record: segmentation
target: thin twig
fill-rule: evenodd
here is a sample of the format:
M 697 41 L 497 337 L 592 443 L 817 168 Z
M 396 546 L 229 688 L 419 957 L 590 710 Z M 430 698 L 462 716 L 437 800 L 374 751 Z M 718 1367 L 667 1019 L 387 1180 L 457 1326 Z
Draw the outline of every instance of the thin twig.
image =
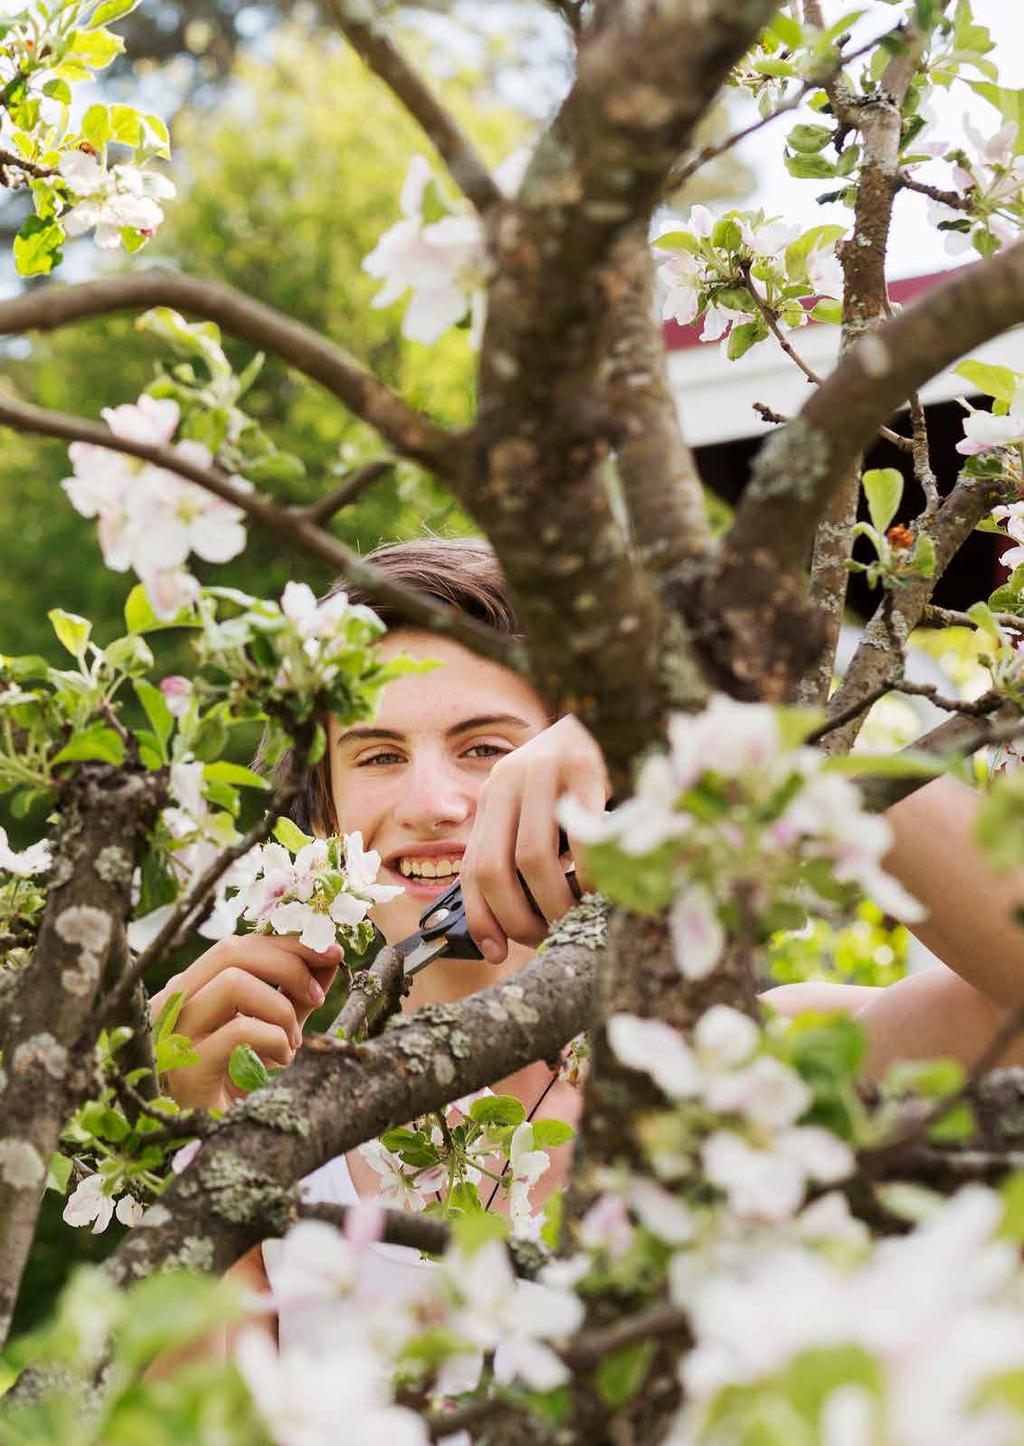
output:
M 19 169 L 26 174 L 38 178 L 45 178 L 56 174 L 55 168 L 45 166 L 28 160 L 14 153 L 0 148 L 0 168 L 10 167 Z
M 365 1026 L 371 1027 L 380 1022 L 381 1011 L 386 1015 L 394 1012 L 404 991 L 404 958 L 390 946 L 386 945 L 380 949 L 369 967 L 357 975 L 341 1011 L 326 1032 L 327 1037 L 346 1042 L 356 1041 Z
M 481 624 L 446 604 L 435 602 L 417 589 L 386 577 L 327 530 L 308 521 L 303 511 L 281 507 L 258 490 L 244 491 L 230 476 L 217 468 L 203 466 L 180 454 L 174 447 L 114 435 L 105 426 L 76 416 L 52 411 L 0 394 L 0 423 L 25 431 L 72 441 L 84 441 L 111 451 L 141 458 L 191 481 L 232 504 L 269 530 L 276 539 L 286 542 L 302 552 L 328 563 L 368 592 L 370 596 L 397 609 L 410 623 L 454 638 L 472 650 L 519 671 L 525 666 L 520 646 L 491 627 Z
M 409 64 L 384 30 L 376 24 L 369 6 L 349 0 L 322 0 L 323 8 L 367 66 L 382 80 L 424 131 L 444 160 L 453 178 L 463 192 L 483 215 L 501 201 L 501 193 L 477 149 L 413 67 Z
M 301 510 L 301 515 L 308 522 L 321 527 L 339 511 L 357 501 L 367 489 L 395 468 L 395 459 L 385 458 L 364 464 L 328 493 Z
M 973 629 L 977 628 L 977 623 L 967 612 L 951 609 L 934 604 L 927 604 L 921 620 L 924 625 L 930 624 L 937 627 L 962 626 Z M 997 612 L 992 615 L 1001 626 L 1013 628 L 1018 631 L 1024 631 L 1024 617 L 1004 612 Z
M 890 692 L 892 688 L 891 682 L 886 680 L 861 698 L 857 699 L 833 717 L 829 717 L 817 728 L 807 735 L 806 744 L 812 745 L 818 742 L 828 734 L 857 718 Z
M 906 173 L 902 173 L 895 178 L 897 188 L 911 191 L 925 196 L 952 209 L 969 211 L 971 206 L 971 194 L 936 187 L 920 181 Z
M 783 351 L 794 363 L 812 385 L 821 387 L 823 378 L 808 365 L 788 340 L 780 324 L 777 312 L 759 295 L 754 286 L 749 262 L 740 267 L 747 287 L 761 316 Z M 913 450 L 913 442 L 885 425 L 880 425 L 878 434 L 902 451 L 909 452 Z M 754 403 L 754 409 L 763 415 L 766 410 L 762 404 Z M 771 418 L 765 416 L 764 420 L 786 420 L 775 413 Z
M 921 520 L 928 521 L 939 508 L 940 500 L 936 476 L 931 466 L 927 418 L 919 393 L 915 391 L 911 395 L 909 405 L 912 428 L 912 452 L 915 476 L 924 493 L 926 504 Z
M 642 1340 L 680 1334 L 688 1329 L 688 1318 L 685 1312 L 667 1302 L 616 1321 L 612 1326 L 583 1332 L 568 1343 L 559 1353 L 569 1363 L 577 1368 L 595 1365 L 608 1355 L 626 1345 Z

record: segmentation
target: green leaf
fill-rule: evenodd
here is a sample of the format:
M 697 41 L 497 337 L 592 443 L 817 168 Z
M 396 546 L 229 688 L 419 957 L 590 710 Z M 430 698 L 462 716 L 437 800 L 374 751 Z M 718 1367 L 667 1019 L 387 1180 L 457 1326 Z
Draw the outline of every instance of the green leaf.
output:
M 170 142 L 168 129 L 162 118 L 155 114 L 143 113 L 143 121 L 154 136 L 159 147 L 159 153 L 165 157 L 170 157 Z
M 1024 1244 L 1024 1171 L 1017 1170 L 1001 1184 L 1000 1191 L 1003 1197 L 1005 1210 L 998 1234 Z
M 247 1044 L 239 1044 L 232 1050 L 229 1060 L 229 1078 L 240 1089 L 250 1092 L 265 1085 L 270 1078 L 269 1072 L 253 1048 Z
M 50 1158 L 47 1176 L 44 1189 L 52 1190 L 66 1196 L 72 1173 L 72 1160 L 59 1152 L 54 1152 Z
M 949 769 L 949 760 L 910 749 L 894 754 L 853 753 L 829 758 L 822 767 L 826 771 L 840 773 L 847 776 L 908 777 L 937 777 Z
M 937 1058 L 926 1060 L 899 1060 L 889 1067 L 885 1074 L 882 1087 L 886 1094 L 897 1096 L 912 1094 L 931 1099 L 940 1099 L 961 1089 L 965 1081 L 966 1071 L 960 1062 L 951 1058 Z
M 501 1095 L 483 1097 L 473 1102 L 470 1108 L 470 1118 L 480 1124 L 494 1124 L 504 1126 L 516 1126 L 525 1119 L 526 1111 L 521 1101 L 513 1096 Z
M 731 329 L 727 343 L 726 352 L 728 360 L 738 360 L 754 345 L 763 340 L 768 335 L 764 324 L 759 320 L 744 323 Z
M 142 119 L 138 112 L 128 105 L 116 104 L 110 107 L 111 138 L 117 142 L 135 147 L 140 144 L 142 137 Z
M 992 639 L 997 645 L 1002 643 L 1003 639 L 1002 631 L 990 607 L 985 602 L 979 601 L 974 603 L 967 609 L 967 613 L 974 623 Z
M 313 838 L 305 833 L 290 819 L 286 817 L 280 817 L 274 827 L 272 836 L 291 853 L 296 854 L 304 847 L 313 842 Z
M 252 787 L 266 792 L 272 786 L 268 780 L 247 767 L 227 761 L 220 760 L 204 765 L 204 778 L 211 783 L 225 783 L 241 787 Z
M 502 1217 L 484 1210 L 470 1210 L 454 1218 L 451 1223 L 451 1234 L 458 1248 L 468 1256 L 472 1256 L 482 1246 L 493 1240 L 505 1239 L 509 1232 L 509 1222 Z
M 135 324 L 138 330 L 150 332 L 168 343 L 180 354 L 202 359 L 213 376 L 228 377 L 233 372 L 221 345 L 220 327 L 210 321 L 190 323 L 170 307 L 155 307 L 138 317 Z
M 193 609 L 185 607 L 173 619 L 161 619 L 155 613 L 149 601 L 144 584 L 140 583 L 133 587 L 125 603 L 124 610 L 125 623 L 130 633 L 145 633 L 179 627 L 197 627 L 201 625 Z
M 778 14 L 769 22 L 768 31 L 778 39 L 787 49 L 794 50 L 800 47 L 803 42 L 803 32 L 802 27 L 798 21 L 792 17 L 784 14 Z
M 174 718 L 160 689 L 143 679 L 136 679 L 133 683 L 134 690 L 152 728 L 164 758 L 166 759 L 166 745 L 174 727 Z
M 809 312 L 811 318 L 822 323 L 837 325 L 842 322 L 843 304 L 841 300 L 830 298 L 820 298 Z
M 153 1027 L 154 1039 L 157 1044 L 172 1034 L 186 997 L 185 991 L 177 991 L 168 996 Z
M 919 576 L 930 577 L 934 575 L 936 563 L 936 553 L 934 543 L 930 535 L 923 533 L 917 538 L 911 560 L 909 570 Z
M 138 677 L 151 669 L 154 661 L 152 652 L 141 636 L 136 634 L 130 634 L 115 640 L 104 649 L 104 659 L 110 668 L 129 677 Z
M 112 130 L 108 109 L 104 104 L 96 103 L 86 109 L 82 122 L 82 135 L 95 147 L 101 151 L 105 148 L 112 135 Z
M 91 632 L 92 625 L 87 619 L 59 608 L 49 610 L 47 614 L 58 640 L 74 658 L 79 659 L 83 657 Z
M 542 1119 L 533 1122 L 533 1140 L 535 1148 L 554 1148 L 562 1145 L 575 1138 L 576 1131 L 572 1127 L 563 1121 L 552 1119 Z
M 889 527 L 899 507 L 903 490 L 903 477 L 895 467 L 867 470 L 863 476 L 863 485 L 872 523 L 880 535 L 884 534 Z
M 124 42 L 121 37 L 105 29 L 91 29 L 87 31 L 74 31 L 69 38 L 68 54 L 82 61 L 93 70 L 99 70 L 107 67 L 124 49 Z
M 958 364 L 954 369 L 955 373 L 965 379 L 978 391 L 1011 406 L 1021 377 L 1010 368 L 969 359 Z
M 122 18 L 133 11 L 141 0 L 105 0 L 98 7 L 89 21 L 88 29 L 95 29 L 112 23 Z
M 115 730 L 103 724 L 94 724 L 76 734 L 57 754 L 52 761 L 54 767 L 62 763 L 95 760 L 118 765 L 124 762 L 125 749 L 123 740 Z
M 63 81 L 54 79 L 43 85 L 42 90 L 44 95 L 63 104 L 70 104 L 73 96 L 69 86 Z
M 798 124 L 792 128 L 786 140 L 792 149 L 802 154 L 815 154 L 824 148 L 833 138 L 833 131 L 828 125 Z
M 976 1132 L 977 1124 L 973 1110 L 966 1101 L 962 1101 L 952 1107 L 931 1125 L 927 1131 L 928 1139 L 935 1143 L 959 1143 L 971 1139 Z
M 56 221 L 43 219 L 35 215 L 29 215 L 23 223 L 14 241 L 13 254 L 18 274 L 24 276 L 47 275 L 63 260 L 61 248 L 64 238 L 64 230 Z
M 306 475 L 305 465 L 299 457 L 284 451 L 276 451 L 256 461 L 248 463 L 241 469 L 247 479 L 256 485 L 287 485 L 302 481 Z
M 595 1384 L 604 1403 L 611 1409 L 618 1409 L 630 1401 L 643 1384 L 656 1348 L 656 1343 L 651 1340 L 642 1340 L 627 1345 L 603 1357 L 599 1363 L 595 1375 Z
M 820 154 L 796 154 L 786 154 L 785 160 L 786 168 L 793 177 L 800 179 L 821 179 L 832 178 L 835 174 L 835 164 Z
M 1017 139 L 1014 152 L 1019 154 L 1024 146 L 1024 89 L 1012 89 L 986 81 L 969 81 L 968 83 L 975 92 L 995 107 L 1006 121 L 1013 123 L 1017 128 Z

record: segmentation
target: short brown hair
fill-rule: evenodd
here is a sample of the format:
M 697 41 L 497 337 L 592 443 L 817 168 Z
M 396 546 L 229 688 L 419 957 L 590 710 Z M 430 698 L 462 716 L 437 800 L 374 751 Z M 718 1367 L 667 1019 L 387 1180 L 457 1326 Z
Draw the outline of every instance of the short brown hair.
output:
M 451 538 L 431 537 L 382 545 L 365 556 L 387 579 L 405 583 L 432 599 L 450 605 L 463 614 L 506 635 L 520 636 L 520 629 L 504 576 L 491 546 L 479 537 Z M 331 792 L 328 754 L 310 772 L 290 811 L 293 820 L 307 833 L 316 827 L 337 829 Z M 373 590 L 348 585 L 339 578 L 324 597 L 346 592 L 351 602 L 370 605 L 389 629 L 406 625 L 405 619 L 394 607 L 374 597 Z M 277 769 L 288 763 L 283 758 Z

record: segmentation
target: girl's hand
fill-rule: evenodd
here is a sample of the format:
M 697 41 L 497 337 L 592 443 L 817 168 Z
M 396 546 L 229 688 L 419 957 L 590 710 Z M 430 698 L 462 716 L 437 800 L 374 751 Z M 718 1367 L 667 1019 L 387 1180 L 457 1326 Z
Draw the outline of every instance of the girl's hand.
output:
M 342 950 L 335 945 L 321 955 L 301 945 L 296 938 L 272 935 L 235 936 L 217 942 L 179 975 L 174 976 L 149 1002 L 153 1021 L 170 995 L 183 991 L 186 995 L 175 1029 L 190 1038 L 200 1062 L 168 1072 L 168 1091 L 181 1107 L 225 1110 L 244 1093 L 231 1082 L 227 1069 L 231 1053 L 238 1044 L 249 1044 L 267 1066 L 289 1066 L 301 1042 L 301 1029 L 310 1013 L 322 1003 L 340 964 Z
M 556 806 L 562 794 L 571 793 L 589 810 L 601 813 L 611 792 L 600 747 L 578 720 L 567 715 L 497 762 L 482 786 L 460 876 L 470 933 L 490 963 L 500 963 L 505 959 L 509 940 L 534 947 L 541 942 L 551 924 L 563 916 L 576 902 L 565 878 L 568 862 L 574 863 L 582 886 L 588 887 L 579 847 L 569 838 L 569 856 L 559 858 Z M 544 918 L 532 909 L 516 873 L 520 873 Z

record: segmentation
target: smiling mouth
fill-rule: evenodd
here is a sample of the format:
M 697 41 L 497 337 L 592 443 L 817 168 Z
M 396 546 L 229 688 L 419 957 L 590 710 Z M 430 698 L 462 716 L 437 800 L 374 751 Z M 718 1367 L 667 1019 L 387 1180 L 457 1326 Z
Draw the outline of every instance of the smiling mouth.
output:
M 428 859 L 407 857 L 399 859 L 393 867 L 405 878 L 420 881 L 445 880 L 458 877 L 461 871 L 461 857 Z

